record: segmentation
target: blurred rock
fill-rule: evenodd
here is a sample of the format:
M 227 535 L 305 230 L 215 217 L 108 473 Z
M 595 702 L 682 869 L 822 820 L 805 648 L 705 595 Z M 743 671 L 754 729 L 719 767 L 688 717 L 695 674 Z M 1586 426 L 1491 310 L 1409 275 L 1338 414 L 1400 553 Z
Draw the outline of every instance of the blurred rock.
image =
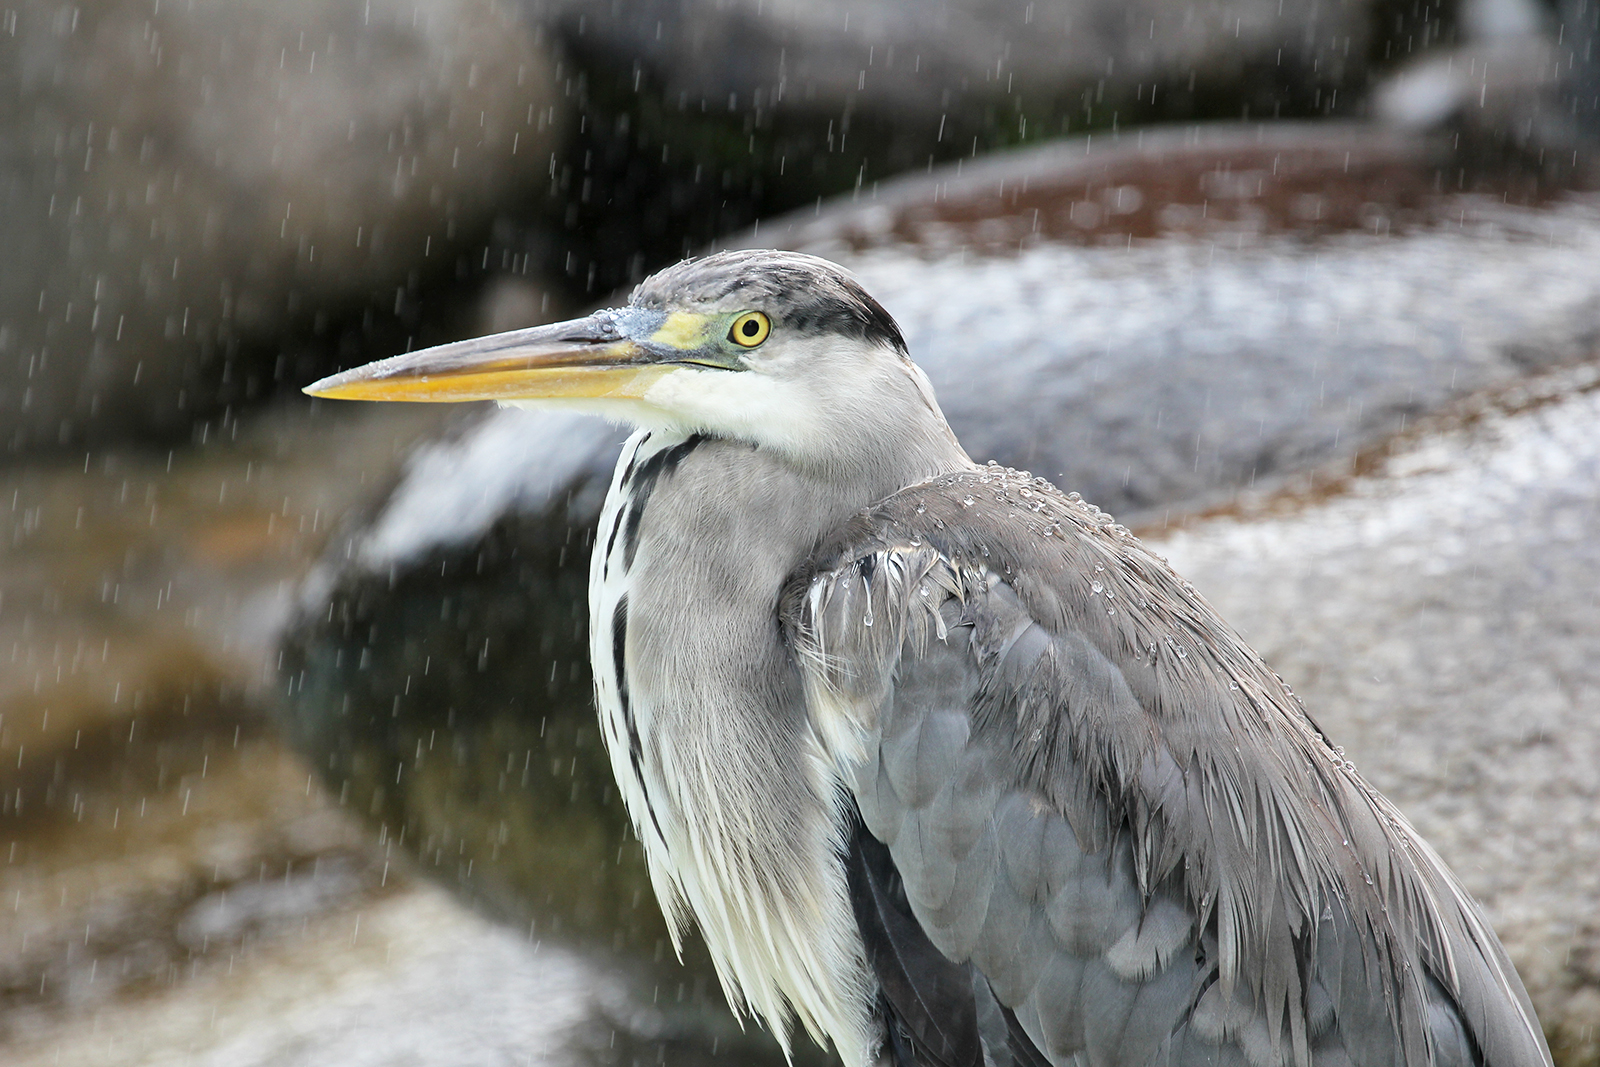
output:
M 1230 499 L 1241 489 L 1341 478 L 1418 418 L 1463 396 L 1593 357 L 1600 328 L 1600 204 L 1583 196 L 1539 197 L 1527 187 L 1454 192 L 1420 143 L 1359 128 L 1262 126 L 1101 137 L 954 167 L 763 225 L 744 239 L 823 252 L 852 267 L 898 318 L 972 455 L 1030 468 L 1145 526 Z M 419 868 L 519 926 L 567 943 L 611 948 L 634 967 L 663 965 L 660 920 L 592 721 L 585 632 L 587 555 L 621 431 L 577 417 L 506 411 L 418 452 L 392 495 L 370 521 L 345 530 L 306 590 L 280 666 L 286 723 L 332 789 L 415 857 Z M 691 984 L 710 980 L 699 950 L 690 955 Z
M 647 84 L 668 112 L 738 115 L 753 132 L 814 116 L 835 121 L 825 135 L 827 151 L 901 159 L 895 170 L 924 163 L 928 155 L 965 154 L 974 135 L 986 146 L 1026 138 L 1032 122 L 1034 138 L 1111 124 L 1117 110 L 1124 124 L 1160 116 L 1213 114 L 1267 117 L 1328 112 L 1333 91 L 1359 86 L 1365 71 L 1376 6 L 1368 0 L 1322 5 L 1280 5 L 1274 0 L 1213 0 L 1209 2 L 1064 0 L 1005 3 L 971 0 L 934 5 L 905 0 L 798 3 L 763 0 L 641 0 L 623 5 L 583 0 L 557 4 L 557 24 L 577 59 L 625 73 L 635 92 Z M 795 155 L 796 168 L 816 164 Z
M 0 276 L 0 444 L 10 451 L 144 434 L 185 434 L 196 419 L 312 376 L 297 361 L 315 334 L 325 348 L 358 347 L 361 328 L 382 319 L 398 346 L 416 326 L 397 316 L 426 280 L 455 272 L 462 250 L 482 245 L 492 216 L 509 200 L 545 188 L 565 110 L 540 30 L 501 0 L 211 0 L 162 6 L 130 0 L 84 5 L 35 0 L 7 13 L 0 39 L 0 234 L 9 266 Z
M 605 491 L 620 436 L 597 420 L 574 417 L 522 422 L 500 413 L 453 443 L 422 451 L 374 524 L 339 542 L 350 564 L 326 568 L 311 578 L 303 619 L 281 662 L 292 735 L 349 805 L 383 824 L 429 873 L 467 893 L 522 929 L 657 962 L 671 955 L 636 843 L 629 838 L 589 708 L 590 686 L 584 645 L 587 536 Z
M 1566 60 L 1569 68 L 1569 103 L 1572 120 L 1593 148 L 1594 142 L 1600 142 L 1600 9 L 1590 0 L 1558 0 L 1558 45 L 1565 50 L 1559 57 Z
M 1548 108 L 1561 82 L 1557 49 L 1541 35 L 1527 35 L 1486 45 L 1435 51 L 1405 67 L 1374 93 L 1374 109 L 1381 121 L 1421 131 L 1457 124 L 1466 126 L 1480 137 L 1489 136 L 1520 147 L 1557 137 L 1570 140 L 1574 131 L 1553 129 L 1550 116 L 1539 117 L 1541 101 Z
M 568 198 L 567 271 L 594 299 L 751 222 L 907 172 L 1020 144 L 1162 122 L 1358 115 L 1374 65 L 1449 32 L 1454 5 L 1368 0 L 1283 5 L 1275 0 L 1022 0 L 928 3 L 921 0 L 831 0 L 822 4 L 766 0 L 554 0 L 551 20 L 568 56 L 584 70 L 578 93 L 585 113 L 582 149 L 559 178 Z
M 777 245 L 832 257 L 849 265 L 902 324 L 914 356 L 934 381 L 947 415 L 971 453 L 1036 471 L 1137 524 L 1359 449 L 1455 395 L 1589 355 L 1600 327 L 1600 199 L 1542 193 L 1535 184 L 1483 185 L 1466 193 L 1448 192 L 1460 173 L 1416 140 L 1359 126 L 1323 125 L 1144 131 L 995 156 L 930 177 L 902 179 L 825 213 L 798 212 L 731 239 L 729 245 Z
M 561 317 L 553 309 L 565 310 L 564 303 L 554 296 L 549 288 L 512 275 L 503 275 L 490 282 L 481 295 L 478 306 L 478 320 L 476 333 L 480 335 L 502 332 L 534 326 Z
M 659 985 L 612 953 L 566 951 L 547 931 L 493 926 L 417 878 L 395 836 L 351 809 L 350 794 L 324 791 L 304 758 L 287 750 L 263 713 L 277 690 L 275 639 L 295 586 L 330 535 L 391 486 L 402 448 L 471 410 L 409 405 L 342 407 L 336 420 L 321 403 L 270 411 L 215 427 L 207 445 L 165 453 L 133 449 L 0 467 L 0 500 L 10 501 L 0 573 L 0 739 L 0 1063 L 10 1065 L 293 1064 L 410 1064 L 703 1065 L 714 1050 L 737 1056 L 750 1040 L 723 1014 L 719 1031 L 698 1006 L 705 996 L 677 970 Z
M 392 483 L 399 443 L 436 429 L 443 413 L 398 409 L 335 423 L 303 408 L 213 427 L 207 445 L 178 452 L 126 451 L 0 467 L 0 497 L 8 502 L 0 566 L 0 772 L 0 894 L 8 905 L 0 931 L 0 1062 L 16 1063 L 33 1037 L 48 1044 L 66 1031 L 89 1033 L 93 1014 L 161 995 L 192 1003 L 261 945 L 396 891 L 366 828 L 329 804 L 303 763 L 270 734 L 262 698 L 289 595 L 337 522 Z
M 1600 162 L 1600 87 L 1599 12 L 1586 0 L 1560 0 L 1553 20 L 1547 8 L 1530 0 L 1467 0 L 1459 10 L 1460 43 L 1425 51 L 1378 85 L 1372 95 L 1372 111 L 1381 122 L 1413 131 L 1437 131 L 1450 134 L 1458 161 L 1478 169 L 1529 165 L 1559 180 L 1574 173 L 1592 175 Z
M 1361 475 L 1316 492 L 1247 499 L 1231 510 L 1155 541 L 1162 551 L 1292 684 L 1318 722 L 1375 785 L 1396 802 L 1484 905 L 1527 985 L 1559 1065 L 1588 1067 L 1600 1061 L 1600 665 L 1594 646 L 1600 627 L 1600 540 L 1600 364 L 1593 362 L 1478 396 L 1414 427 Z

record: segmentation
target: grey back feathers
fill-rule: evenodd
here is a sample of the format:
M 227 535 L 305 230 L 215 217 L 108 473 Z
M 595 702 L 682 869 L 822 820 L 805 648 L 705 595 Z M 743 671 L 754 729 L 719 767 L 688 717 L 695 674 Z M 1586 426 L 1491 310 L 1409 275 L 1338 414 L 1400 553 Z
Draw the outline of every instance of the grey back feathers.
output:
M 1107 517 L 1020 473 L 993 467 L 945 476 L 900 492 L 843 526 L 787 591 L 783 618 L 812 685 L 814 715 L 852 720 L 861 734 L 851 785 L 866 831 L 887 845 L 920 928 L 948 960 L 973 965 L 1052 1064 L 1381 1064 L 1548 1064 L 1548 1055 L 1519 980 L 1485 921 L 1435 854 L 1324 738 L 1290 691 L 1184 582 Z

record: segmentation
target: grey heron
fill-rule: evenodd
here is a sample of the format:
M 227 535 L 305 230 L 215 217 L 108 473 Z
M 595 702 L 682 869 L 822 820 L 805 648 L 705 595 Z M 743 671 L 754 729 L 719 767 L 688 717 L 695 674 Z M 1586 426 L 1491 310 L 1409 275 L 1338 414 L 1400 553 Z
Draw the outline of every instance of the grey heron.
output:
M 797 253 L 740 250 L 677 264 L 640 283 L 627 306 L 567 322 L 441 346 L 333 375 L 306 391 L 331 398 L 444 401 L 484 399 L 584 409 L 638 427 L 618 459 L 590 567 L 591 649 L 603 737 L 675 941 L 696 921 L 734 1009 L 757 1014 L 787 1046 L 794 1020 L 853 1067 L 1040 1067 L 1050 1065 L 1538 1065 L 1551 1059 L 1522 983 L 1481 911 L 1434 852 L 1322 733 L 1293 693 L 1192 588 L 1107 514 L 1028 473 L 972 462 L 953 435 L 891 316 L 842 267 Z

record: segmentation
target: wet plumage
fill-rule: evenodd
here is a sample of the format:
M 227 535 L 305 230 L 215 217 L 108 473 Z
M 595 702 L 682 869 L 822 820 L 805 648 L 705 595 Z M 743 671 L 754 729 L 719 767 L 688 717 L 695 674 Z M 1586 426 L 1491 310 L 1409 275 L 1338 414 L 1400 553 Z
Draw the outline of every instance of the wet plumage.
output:
M 756 1012 L 783 1038 L 793 1017 L 851 1064 L 941 1067 L 1065 1064 L 1533 1065 L 1550 1061 L 1520 981 L 1486 922 L 1439 859 L 1321 732 L 1287 687 L 1184 581 L 1105 515 L 1028 474 L 972 463 L 956 442 L 892 320 L 842 269 L 799 254 L 742 252 L 679 265 L 643 283 L 627 310 L 409 356 L 324 383 L 327 395 L 390 396 L 407 388 L 582 406 L 641 426 L 624 450 L 600 526 L 591 575 L 591 639 L 603 735 L 674 936 L 698 923 L 734 1006 Z
M 970 963 L 1049 1060 L 1097 1063 L 1538 1063 L 1544 1055 L 1520 982 L 1484 919 L 1434 853 L 1317 729 L 1291 692 L 1183 581 L 1106 516 L 1019 472 L 991 467 L 947 476 L 902 491 L 848 523 L 812 562 L 817 573 L 791 585 L 784 614 L 819 706 L 850 720 L 875 719 L 851 785 L 867 832 L 887 847 L 920 930 L 948 960 Z M 963 993 L 933 1017 L 979 1016 L 982 1006 Z

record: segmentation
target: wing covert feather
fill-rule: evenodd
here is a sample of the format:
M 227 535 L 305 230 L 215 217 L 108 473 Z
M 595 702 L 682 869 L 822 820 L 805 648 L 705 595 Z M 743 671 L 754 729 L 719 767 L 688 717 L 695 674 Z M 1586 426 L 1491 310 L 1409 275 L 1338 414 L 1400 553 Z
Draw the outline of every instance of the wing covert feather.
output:
M 814 728 L 860 807 L 863 830 L 885 844 L 916 922 L 946 961 L 975 966 L 1028 1043 L 1013 1059 L 1099 1067 L 1218 1064 L 1378 1067 L 1454 1063 L 1509 1067 L 1551 1062 L 1521 984 L 1485 920 L 1435 854 L 1324 737 L 1290 690 L 1181 578 L 1107 517 L 1025 474 L 990 466 L 905 489 L 847 524 L 787 589 L 779 612 L 806 681 Z

